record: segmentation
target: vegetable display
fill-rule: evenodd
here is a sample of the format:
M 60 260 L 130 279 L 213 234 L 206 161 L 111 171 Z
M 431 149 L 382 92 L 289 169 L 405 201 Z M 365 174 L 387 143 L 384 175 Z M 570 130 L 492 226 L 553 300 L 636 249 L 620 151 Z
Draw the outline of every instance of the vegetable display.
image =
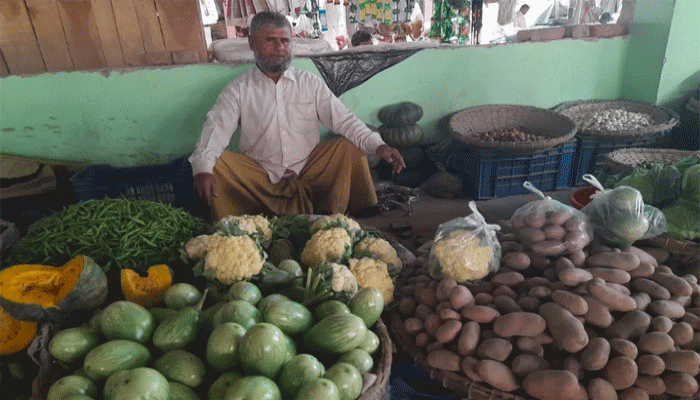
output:
M 449 277 L 432 277 L 429 256 L 421 255 L 418 269 L 406 275 L 397 293 L 398 337 L 403 346 L 439 379 L 452 379 L 457 374 L 467 379 L 513 395 L 543 400 L 560 399 L 606 399 L 691 398 L 698 393 L 697 375 L 700 370 L 700 286 L 695 275 L 680 276 L 666 266 L 662 252 L 650 252 L 634 247 L 611 248 L 594 242 L 568 251 L 547 253 L 535 252 L 532 243 L 512 225 L 516 218 L 498 222 L 502 229 L 498 234 L 503 253 L 500 268 L 483 279 L 460 283 Z M 541 221 L 536 221 L 540 229 L 554 218 L 543 213 Z M 588 231 L 587 218 L 579 221 L 582 231 Z M 539 200 L 530 204 L 529 210 L 538 209 Z M 463 384 L 465 393 L 471 387 L 468 382 Z
M 183 210 L 158 202 L 118 199 L 105 199 L 103 200 L 90 200 L 73 205 L 40 220 L 27 236 L 20 240 L 13 248 L 9 262 L 13 264 L 25 263 L 52 265 L 61 264 L 78 255 L 85 255 L 91 258 L 106 271 L 113 267 L 130 269 L 144 273 L 148 267 L 158 264 L 172 265 L 179 260 L 181 244 L 205 230 L 204 222 Z

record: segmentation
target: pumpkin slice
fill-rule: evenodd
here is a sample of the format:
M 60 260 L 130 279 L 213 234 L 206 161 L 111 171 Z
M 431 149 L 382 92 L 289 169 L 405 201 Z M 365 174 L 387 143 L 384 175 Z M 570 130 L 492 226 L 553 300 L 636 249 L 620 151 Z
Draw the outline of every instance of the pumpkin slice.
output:
M 107 279 L 105 274 L 102 270 L 93 260 L 86 256 L 77 256 L 61 267 L 27 264 L 16 265 L 0 271 L 0 306 L 4 308 L 8 314 L 17 319 L 36 322 L 41 321 L 48 321 L 60 324 L 69 321 L 77 311 L 91 311 L 97 308 L 105 299 L 107 295 Z
M 0 355 L 7 355 L 26 349 L 36 336 L 37 328 L 37 323 L 18 320 L 9 315 L 4 309 L 0 307 Z
M 147 276 L 143 277 L 136 271 L 129 269 L 121 269 L 121 288 L 126 300 L 136 303 L 146 308 L 150 308 L 160 303 L 164 298 L 167 291 L 172 286 L 172 274 L 169 267 L 164 264 L 148 267 Z

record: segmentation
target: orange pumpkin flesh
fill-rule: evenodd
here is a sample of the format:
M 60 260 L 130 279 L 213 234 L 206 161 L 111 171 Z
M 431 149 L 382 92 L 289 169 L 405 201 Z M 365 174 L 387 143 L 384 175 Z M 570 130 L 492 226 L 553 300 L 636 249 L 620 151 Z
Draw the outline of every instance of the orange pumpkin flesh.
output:
M 146 277 L 140 276 L 138 272 L 130 269 L 121 269 L 121 286 L 125 299 L 143 306 L 147 308 L 153 307 L 163 301 L 165 294 L 172 284 L 172 275 L 168 266 L 163 264 L 153 266 L 148 269 Z
M 8 355 L 25 349 L 32 342 L 36 335 L 37 329 L 37 323 L 33 322 L 22 321 L 12 318 L 4 309 L 0 307 L 0 355 Z

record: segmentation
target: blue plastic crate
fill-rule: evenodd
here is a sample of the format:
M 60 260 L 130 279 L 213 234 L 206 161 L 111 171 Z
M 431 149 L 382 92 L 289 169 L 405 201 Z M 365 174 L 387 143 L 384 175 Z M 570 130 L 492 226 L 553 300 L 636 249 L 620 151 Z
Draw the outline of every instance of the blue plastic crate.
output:
M 128 199 L 154 201 L 169 204 L 173 206 L 189 210 L 193 209 L 193 179 L 191 166 L 186 158 L 181 158 L 164 165 L 129 167 L 117 167 L 101 164 L 87 166 L 73 175 L 69 180 L 76 202 L 80 202 L 92 199 L 117 198 L 122 197 Z
M 670 137 L 672 130 L 666 130 L 655 134 L 624 139 L 618 137 L 614 138 L 593 136 L 577 136 L 576 167 L 574 182 L 575 186 L 588 184 L 581 178 L 585 174 L 596 174 L 604 165 L 604 155 L 614 150 L 622 148 L 643 148 L 663 146 Z
M 463 189 L 465 196 L 475 199 L 485 199 L 530 193 L 523 186 L 524 181 L 529 181 L 539 189 L 543 191 L 555 190 L 571 186 L 571 180 L 574 168 L 575 141 L 571 141 L 550 149 L 537 152 L 525 153 L 509 153 L 487 150 L 462 145 L 454 146 L 448 161 L 448 170 L 462 178 L 463 182 Z

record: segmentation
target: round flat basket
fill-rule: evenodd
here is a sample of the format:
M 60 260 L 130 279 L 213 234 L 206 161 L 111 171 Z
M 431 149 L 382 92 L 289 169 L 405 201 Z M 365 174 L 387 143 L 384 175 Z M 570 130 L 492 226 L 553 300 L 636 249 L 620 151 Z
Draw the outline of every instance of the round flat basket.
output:
M 566 116 L 553 111 L 530 106 L 514 105 L 486 105 L 467 108 L 452 115 L 449 121 L 450 132 L 462 143 L 479 148 L 513 153 L 518 152 L 533 152 L 548 149 L 571 140 L 575 136 L 576 128 L 572 120 Z M 482 139 L 483 134 L 505 129 L 521 129 L 524 133 L 537 135 L 543 137 L 539 140 L 525 141 L 494 141 Z
M 387 386 L 391 374 L 392 356 L 392 342 L 385 324 L 381 318 L 376 323 L 375 328 L 375 332 L 378 336 L 380 340 L 380 347 L 381 355 L 378 363 L 375 368 L 374 373 L 377 377 L 374 383 L 360 396 L 358 400 L 378 400 L 386 398 Z
M 577 135 L 584 136 L 613 137 L 629 137 L 653 135 L 662 132 L 670 131 L 675 126 L 679 123 L 679 117 L 674 111 L 654 105 L 639 102 L 625 101 L 583 101 L 566 106 L 558 107 L 557 111 L 573 120 L 578 129 Z M 650 119 L 650 125 L 642 127 L 619 130 L 608 130 L 595 127 L 584 127 L 596 113 L 605 110 L 623 110 L 630 113 L 635 113 L 648 115 Z
M 628 172 L 637 166 L 654 163 L 672 164 L 688 157 L 693 156 L 700 158 L 700 151 L 687 151 L 671 149 L 639 148 L 624 148 L 607 153 L 604 157 L 605 165 L 615 172 Z

